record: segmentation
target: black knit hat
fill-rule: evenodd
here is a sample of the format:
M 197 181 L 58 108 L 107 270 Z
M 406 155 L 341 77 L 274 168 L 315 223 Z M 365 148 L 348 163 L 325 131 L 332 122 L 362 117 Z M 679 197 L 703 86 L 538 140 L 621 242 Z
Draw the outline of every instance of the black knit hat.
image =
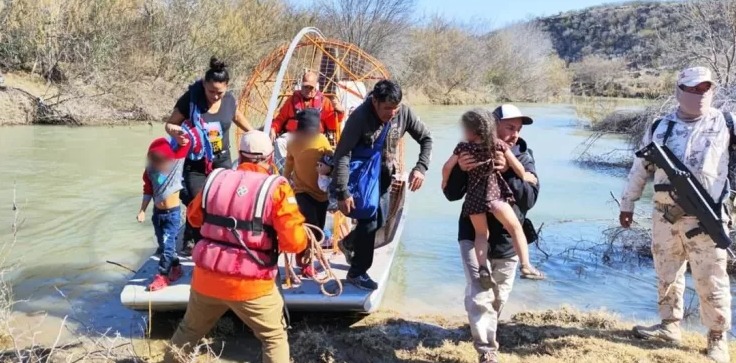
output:
M 296 131 L 305 132 L 320 132 L 320 114 L 319 110 L 311 108 L 301 110 L 296 113 L 297 126 Z

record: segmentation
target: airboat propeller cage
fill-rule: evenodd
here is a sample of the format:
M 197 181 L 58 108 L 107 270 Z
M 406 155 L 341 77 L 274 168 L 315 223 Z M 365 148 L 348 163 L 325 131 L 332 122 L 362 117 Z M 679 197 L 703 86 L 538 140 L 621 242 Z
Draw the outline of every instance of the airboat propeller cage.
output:
M 272 120 L 285 100 L 300 87 L 303 74 L 307 69 L 319 74 L 319 89 L 327 96 L 338 95 L 342 105 L 348 112 L 362 102 L 375 82 L 389 78 L 389 74 L 385 66 L 378 60 L 353 44 L 338 40 L 325 38 L 319 29 L 312 27 L 305 27 L 297 34 L 288 45 L 281 46 L 262 59 L 246 83 L 240 96 L 238 106 L 248 120 L 256 128 L 262 127 L 267 133 L 271 126 Z M 237 130 L 237 138 L 242 134 Z

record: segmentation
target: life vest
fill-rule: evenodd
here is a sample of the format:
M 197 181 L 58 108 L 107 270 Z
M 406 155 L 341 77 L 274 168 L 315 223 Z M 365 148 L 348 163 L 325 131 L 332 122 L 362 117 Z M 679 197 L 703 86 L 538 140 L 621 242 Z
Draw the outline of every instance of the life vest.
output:
M 295 91 L 291 98 L 294 117 L 290 118 L 286 123 L 284 130 L 287 132 L 294 132 L 297 128 L 297 120 L 294 118 L 297 112 L 309 108 L 317 109 L 321 115 L 320 130 L 321 132 L 325 132 L 325 127 L 329 131 L 337 131 L 337 115 L 332 115 L 326 120 L 322 118 L 322 111 L 324 103 L 324 95 L 322 92 L 318 91 L 312 101 L 312 107 L 306 107 L 306 103 L 300 91 Z
M 196 266 L 207 270 L 226 275 L 257 279 L 274 279 L 277 273 L 278 249 L 275 232 L 272 226 L 273 193 L 275 188 L 286 181 L 283 177 L 250 171 L 229 170 L 220 168 L 213 171 L 206 181 L 203 191 L 202 206 L 204 213 L 204 222 L 200 231 L 203 238 L 196 245 L 191 256 Z

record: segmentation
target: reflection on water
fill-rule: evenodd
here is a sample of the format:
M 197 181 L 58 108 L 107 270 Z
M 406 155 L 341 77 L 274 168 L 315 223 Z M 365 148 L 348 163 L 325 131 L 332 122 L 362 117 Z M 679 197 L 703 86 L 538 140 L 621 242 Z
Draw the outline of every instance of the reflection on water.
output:
M 0 226 L 0 238 L 6 241 L 12 216 L 10 205 L 14 180 L 25 220 L 11 257 L 21 268 L 14 276 L 16 296 L 27 301 L 19 304 L 18 309 L 24 312 L 47 311 L 50 315 L 61 317 L 70 314 L 95 328 L 111 326 L 125 333 L 139 327 L 142 315 L 124 309 L 119 303 L 118 294 L 129 272 L 105 261 L 114 261 L 135 269 L 154 249 L 155 244 L 150 221 L 139 225 L 134 218 L 140 203 L 141 175 L 147 146 L 151 139 L 163 134 L 163 126 L 157 125 L 111 128 L 18 127 L 3 128 L 0 134 L 0 155 L 3 160 L 3 176 L 0 180 L 0 219 L 7 227 Z M 537 120 L 521 132 L 534 151 L 541 182 L 540 200 L 530 215 L 538 227 L 543 224 L 541 248 L 549 254 L 549 259 L 535 247 L 531 248 L 533 258 L 550 278 L 543 282 L 518 281 L 505 312 L 551 307 L 567 304 L 588 309 L 602 307 L 619 313 L 628 318 L 656 319 L 656 295 L 654 275 L 648 261 L 632 261 L 607 266 L 600 264 L 600 258 L 571 248 L 583 249 L 601 242 L 603 230 L 615 225 L 618 209 L 609 192 L 618 195 L 625 180 L 621 173 L 612 174 L 583 168 L 572 162 L 575 148 L 588 137 L 576 124 L 572 107 L 561 105 L 526 105 L 521 108 Z M 440 191 L 440 168 L 459 138 L 458 117 L 468 107 L 418 107 L 417 112 L 433 131 L 435 145 L 432 165 L 422 190 L 408 196 L 409 216 L 384 306 L 405 313 L 425 313 L 462 314 L 464 279 L 456 243 L 456 227 L 461 203 L 447 203 Z M 408 139 L 407 164 L 413 163 L 418 153 L 417 145 Z M 603 139 L 598 147 L 603 149 L 622 147 L 621 139 Z M 646 211 L 647 203 L 640 203 L 640 208 Z

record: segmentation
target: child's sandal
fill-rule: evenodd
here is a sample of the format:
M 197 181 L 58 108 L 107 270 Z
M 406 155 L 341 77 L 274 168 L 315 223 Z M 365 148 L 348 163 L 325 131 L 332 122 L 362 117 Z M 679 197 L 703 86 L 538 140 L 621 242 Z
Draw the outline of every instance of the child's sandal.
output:
M 544 280 L 545 278 L 544 274 L 532 266 L 530 265 L 522 265 L 520 269 L 521 274 L 521 278 L 533 280 Z

